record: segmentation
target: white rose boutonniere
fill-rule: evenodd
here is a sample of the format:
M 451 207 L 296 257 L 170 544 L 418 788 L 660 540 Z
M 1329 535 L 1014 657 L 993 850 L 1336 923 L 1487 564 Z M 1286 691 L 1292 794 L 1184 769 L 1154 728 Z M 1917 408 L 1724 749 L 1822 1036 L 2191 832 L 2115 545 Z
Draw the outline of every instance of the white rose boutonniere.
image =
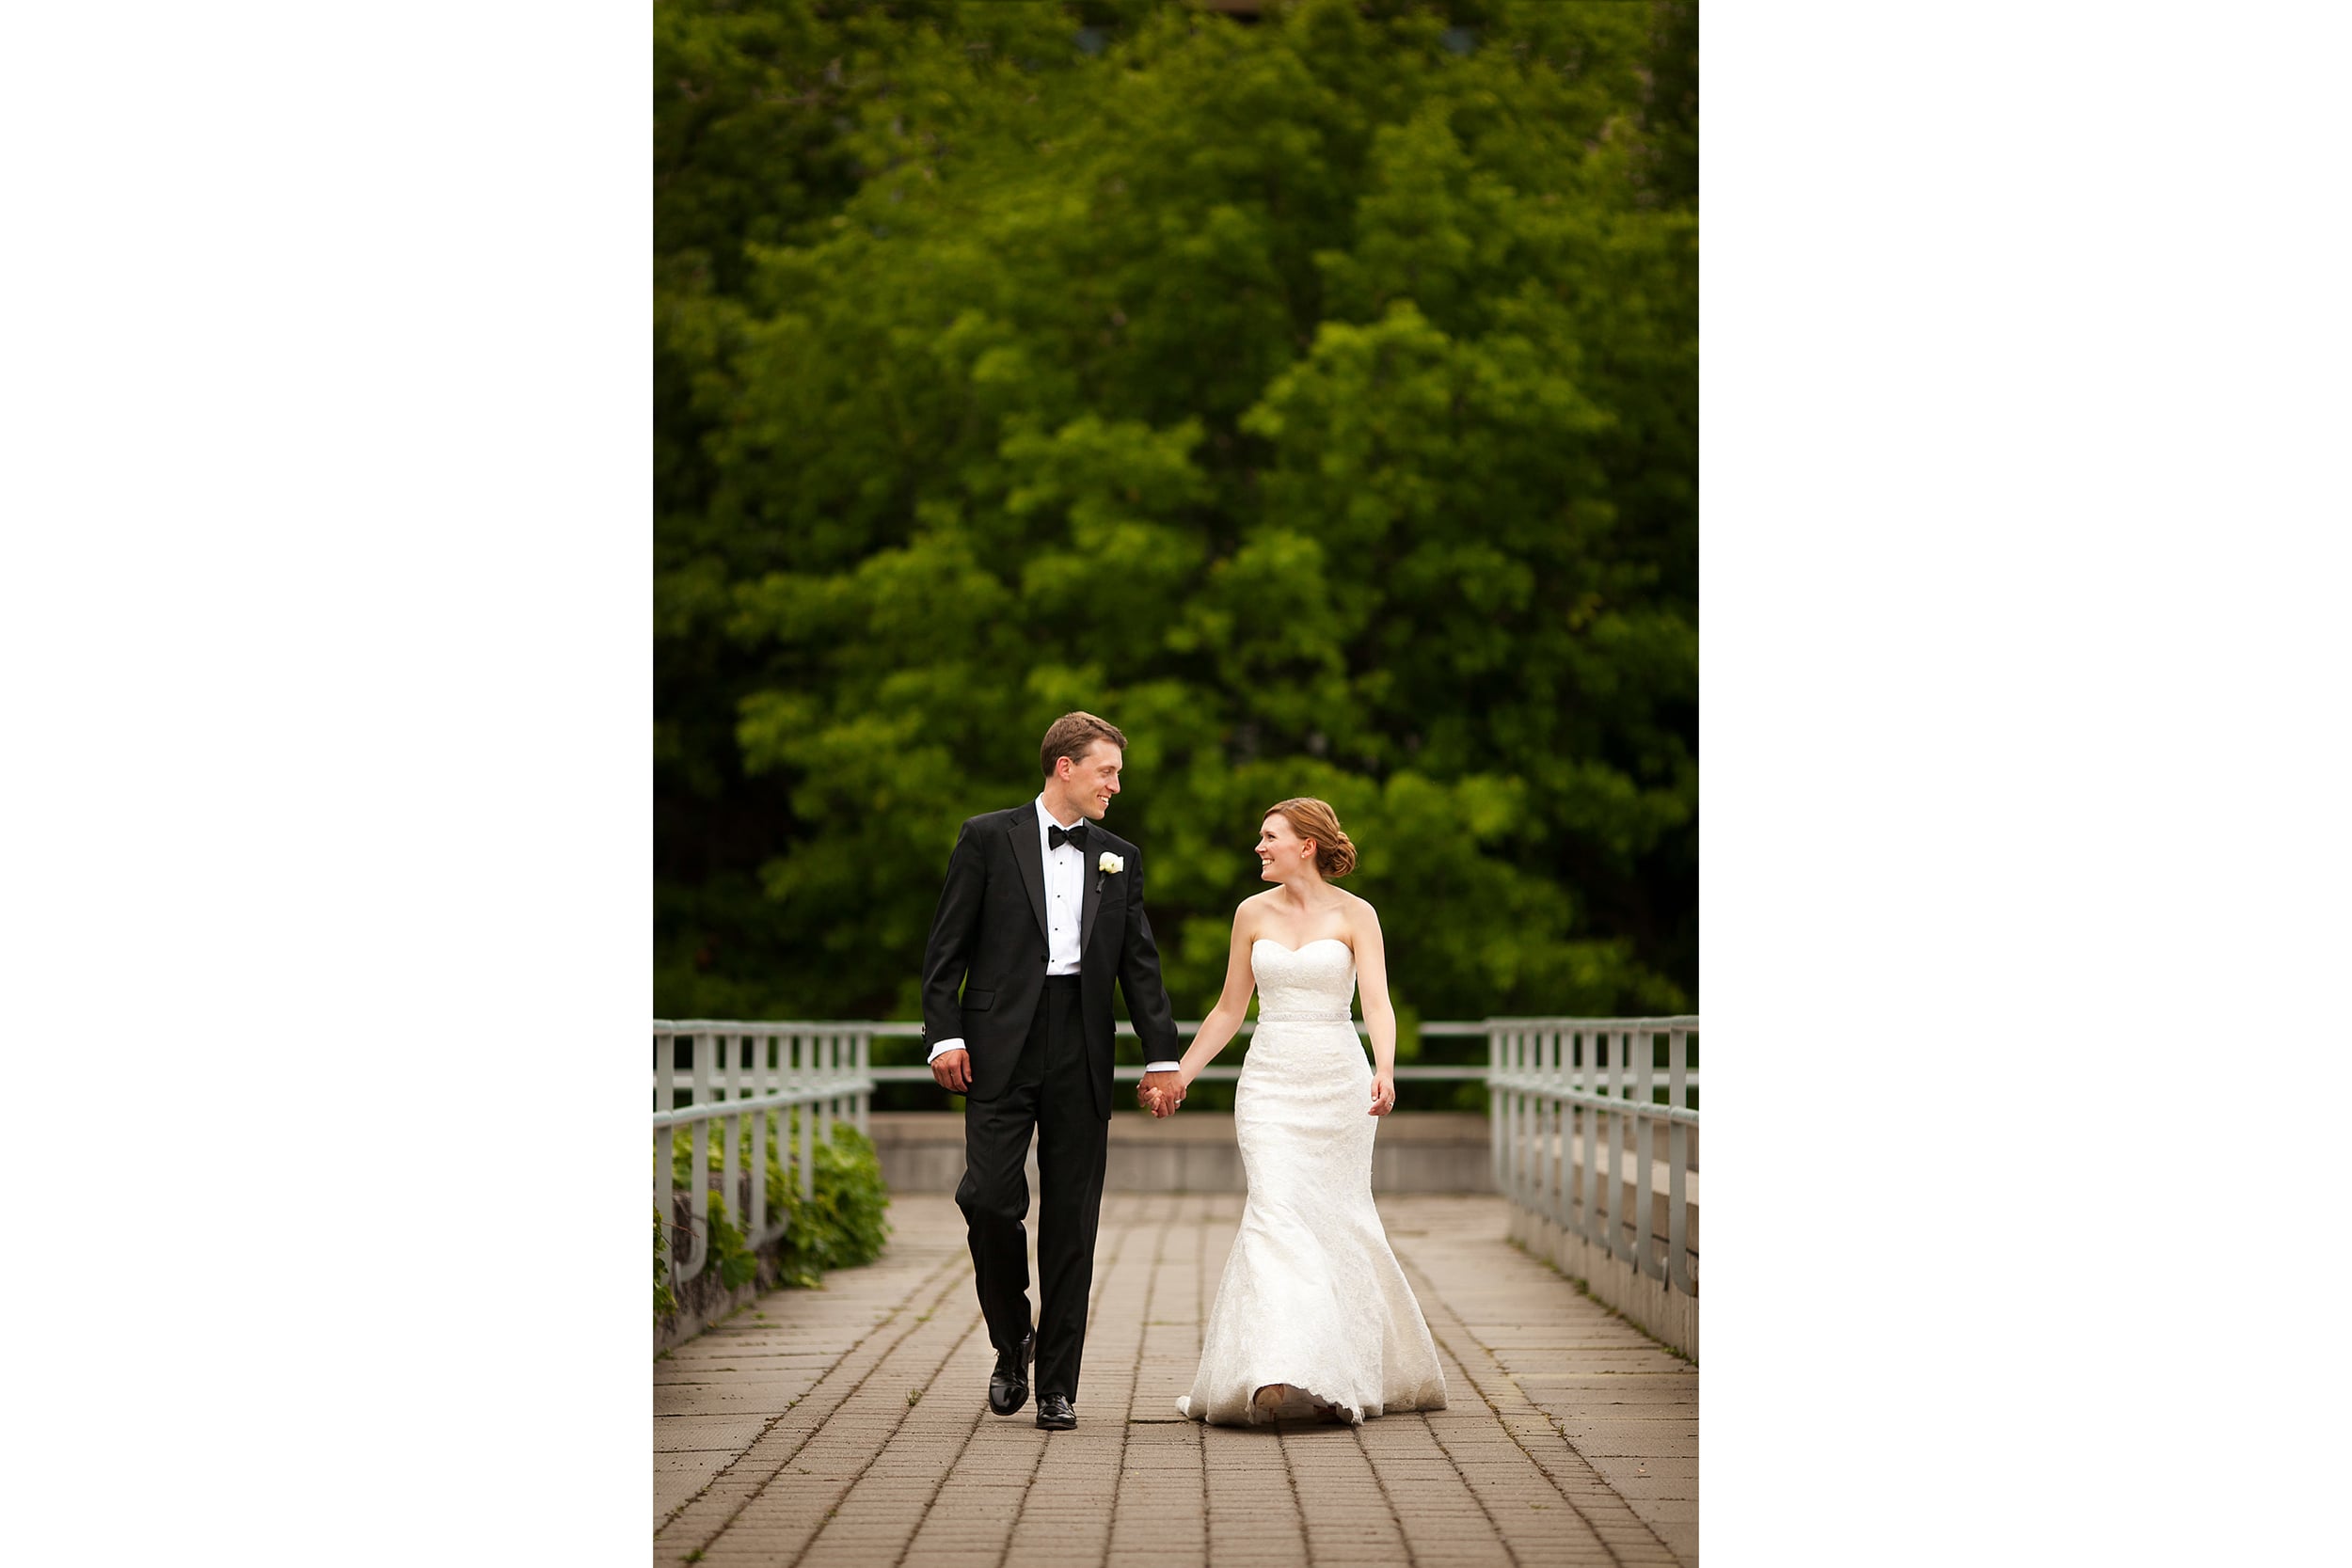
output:
M 1101 855 L 1098 864 L 1098 872 L 1104 874 L 1116 874 L 1123 870 L 1123 861 L 1119 855 L 1106 851 Z

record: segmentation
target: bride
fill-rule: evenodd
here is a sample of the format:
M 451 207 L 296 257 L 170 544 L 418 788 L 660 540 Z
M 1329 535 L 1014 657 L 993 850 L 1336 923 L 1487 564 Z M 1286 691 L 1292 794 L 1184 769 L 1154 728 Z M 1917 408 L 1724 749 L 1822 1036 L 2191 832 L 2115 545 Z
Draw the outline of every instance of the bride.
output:
M 1238 1032 L 1254 988 L 1262 996 L 1261 1017 L 1237 1085 L 1234 1120 L 1249 1194 L 1207 1324 L 1195 1383 L 1177 1409 L 1196 1420 L 1240 1425 L 1307 1417 L 1357 1423 L 1389 1410 L 1443 1408 L 1445 1386 L 1430 1333 L 1384 1233 L 1369 1187 L 1376 1119 L 1392 1109 L 1395 1029 L 1378 920 L 1371 904 L 1331 884 L 1355 867 L 1356 850 L 1327 802 L 1294 798 L 1265 814 L 1257 848 L 1264 879 L 1277 885 L 1244 901 L 1236 911 L 1225 990 L 1181 1062 L 1178 1092 L 1152 1098 L 1155 1115 L 1171 1114 L 1197 1075 Z M 1359 974 L 1375 1066 L 1368 1067 L 1348 1009 Z

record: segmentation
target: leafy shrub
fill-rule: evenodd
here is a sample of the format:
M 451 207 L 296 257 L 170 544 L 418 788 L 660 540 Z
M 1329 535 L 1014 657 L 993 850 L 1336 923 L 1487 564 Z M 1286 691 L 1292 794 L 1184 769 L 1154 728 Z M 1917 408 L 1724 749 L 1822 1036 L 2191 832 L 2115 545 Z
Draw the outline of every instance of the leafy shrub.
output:
M 669 1267 L 662 1249 L 663 1216 L 657 1210 L 654 1213 L 654 1316 L 660 1318 L 675 1311 L 677 1303 L 667 1283 Z
M 803 1200 L 776 1160 L 769 1162 L 769 1199 L 771 1209 L 788 1209 L 792 1221 L 783 1242 L 783 1275 L 787 1283 L 814 1287 L 824 1270 L 863 1265 L 879 1256 L 890 1231 L 884 1213 L 889 1200 L 872 1143 L 849 1123 L 835 1122 L 829 1142 L 817 1146 L 813 1198 Z
M 708 1215 L 711 1231 L 710 1254 L 707 1268 L 715 1269 L 722 1285 L 731 1291 L 750 1281 L 757 1273 L 757 1257 L 745 1236 L 731 1220 L 727 1207 L 718 1201 L 718 1196 L 714 1191 Z
M 787 1230 L 777 1248 L 778 1284 L 799 1288 L 817 1288 L 825 1270 L 861 1265 L 878 1257 L 890 1233 L 885 1212 L 889 1199 L 873 1144 L 850 1122 L 834 1121 L 828 1139 L 815 1148 L 813 1196 L 803 1199 L 782 1157 L 787 1139 L 798 1136 L 800 1110 L 786 1116 L 769 1112 L 765 1186 L 768 1222 L 785 1221 Z M 755 1277 L 758 1256 L 733 1219 L 718 1182 L 716 1149 L 709 1156 L 710 1268 L 723 1286 L 731 1290 Z M 661 1215 L 656 1214 L 655 1315 L 675 1312 L 677 1305 L 660 1249 Z M 683 1188 L 691 1184 L 691 1128 L 678 1128 L 672 1137 L 673 1179 Z

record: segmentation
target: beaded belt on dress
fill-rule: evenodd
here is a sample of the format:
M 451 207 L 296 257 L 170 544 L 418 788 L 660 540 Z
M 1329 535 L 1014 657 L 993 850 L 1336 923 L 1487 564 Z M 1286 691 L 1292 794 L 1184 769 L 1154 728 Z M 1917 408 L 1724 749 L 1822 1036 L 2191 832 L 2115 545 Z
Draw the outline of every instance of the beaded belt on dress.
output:
M 1311 1022 L 1353 1022 L 1352 1015 L 1346 1012 L 1313 1014 L 1285 1012 L 1271 1014 L 1262 1012 L 1258 1022 L 1262 1023 Z

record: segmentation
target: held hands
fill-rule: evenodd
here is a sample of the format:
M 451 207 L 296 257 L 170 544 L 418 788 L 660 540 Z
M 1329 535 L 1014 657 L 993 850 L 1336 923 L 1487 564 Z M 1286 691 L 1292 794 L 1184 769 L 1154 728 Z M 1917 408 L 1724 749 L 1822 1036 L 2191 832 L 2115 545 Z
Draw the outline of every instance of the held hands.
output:
M 1371 1087 L 1371 1106 L 1368 1114 L 1376 1117 L 1385 1115 L 1394 1108 L 1395 1091 L 1391 1074 L 1384 1071 L 1375 1073 Z
M 929 1064 L 935 1082 L 943 1088 L 958 1093 L 967 1093 L 971 1081 L 970 1053 L 962 1048 L 943 1053 Z
M 1185 1085 L 1181 1071 L 1146 1072 L 1138 1086 L 1138 1102 L 1158 1119 L 1173 1115 L 1184 1099 Z

